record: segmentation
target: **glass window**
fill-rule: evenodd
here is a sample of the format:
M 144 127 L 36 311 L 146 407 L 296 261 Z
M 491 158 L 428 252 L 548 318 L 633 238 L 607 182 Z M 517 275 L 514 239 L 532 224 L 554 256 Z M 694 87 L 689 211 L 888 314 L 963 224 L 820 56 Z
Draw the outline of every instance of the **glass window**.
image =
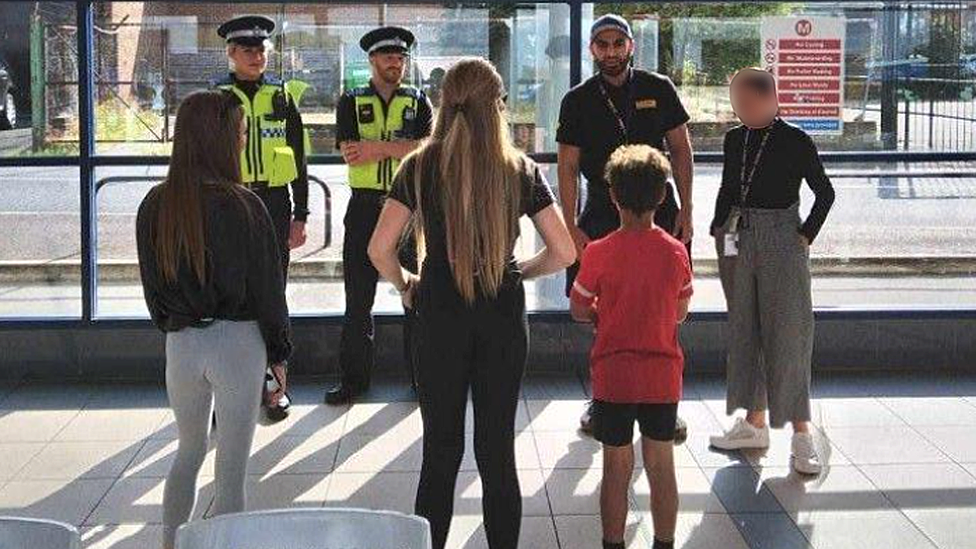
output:
M 0 19 L 0 156 L 76 156 L 78 152 L 78 72 L 76 15 L 74 2 L 39 2 L 16 1 L 3 3 L 3 15 Z
M 690 127 L 696 151 L 720 151 L 724 132 L 736 122 L 729 103 L 726 83 L 734 71 L 745 66 L 761 66 L 777 73 L 783 116 L 811 130 L 822 150 L 859 151 L 898 150 L 955 152 L 976 150 L 976 10 L 975 4 L 964 2 L 936 5 L 893 4 L 887 9 L 876 3 L 842 2 L 791 3 L 674 3 L 590 4 L 584 8 L 584 39 L 594 18 L 617 9 L 631 21 L 637 44 L 636 66 L 668 75 L 677 85 L 692 119 Z M 592 62 L 584 47 L 584 77 L 589 76 Z
M 80 253 L 79 170 L 72 167 L 2 167 L 0 172 L 0 231 L 4 236 L 0 241 L 0 318 L 47 317 L 81 317 Z
M 163 180 L 167 171 L 166 165 L 140 167 L 101 167 L 96 172 L 98 241 L 97 246 L 98 285 L 97 290 L 97 315 L 102 318 L 148 316 L 141 288 L 136 245 L 136 217 L 139 205 L 148 191 Z M 345 180 L 345 168 L 340 166 L 313 166 L 310 171 L 309 205 L 311 212 L 307 225 L 308 238 L 305 245 L 292 251 L 292 262 L 289 272 L 288 294 L 290 310 L 293 314 L 342 313 L 344 306 L 341 263 L 342 220 L 349 193 Z M 332 211 L 337 204 L 342 211 Z
M 275 19 L 280 30 L 274 41 L 275 51 L 269 58 L 268 73 L 287 79 L 300 79 L 311 85 L 300 102 L 304 120 L 309 129 L 314 154 L 334 153 L 335 104 L 343 91 L 368 83 L 370 72 L 367 56 L 359 47 L 360 36 L 383 23 L 408 27 L 417 35 L 417 44 L 406 81 L 425 90 L 438 107 L 440 82 L 448 66 L 464 56 L 483 56 L 495 62 L 508 88 L 512 126 L 519 146 L 529 152 L 553 151 L 559 101 L 569 86 L 569 5 L 555 4 L 458 5 L 424 4 L 249 4 L 246 13 L 262 13 Z M 165 2 L 107 2 L 98 4 L 96 37 L 97 59 L 96 137 L 99 154 L 169 154 L 176 108 L 182 98 L 195 89 L 205 88 L 228 72 L 225 45 L 215 31 L 224 20 L 244 13 L 237 4 Z
M 593 74 L 586 41 L 593 18 L 620 9 L 634 27 L 637 66 L 670 76 L 691 116 L 689 128 L 697 152 L 719 152 L 725 131 L 737 124 L 728 102 L 727 79 L 739 67 L 759 64 L 778 74 L 784 116 L 808 127 L 822 151 L 892 151 L 973 152 L 976 148 L 976 2 L 919 5 L 846 2 L 789 3 L 673 2 L 582 5 L 582 77 Z M 571 22 L 568 4 L 367 4 L 184 2 L 94 2 L 96 151 L 101 155 L 169 155 L 177 104 L 191 91 L 204 88 L 228 70 L 225 47 L 215 30 L 224 19 L 247 13 L 266 13 L 280 24 L 268 70 L 273 74 L 310 83 L 301 105 L 315 154 L 334 154 L 335 103 L 342 92 L 369 79 L 368 60 L 357 44 L 363 33 L 383 23 L 411 27 L 418 38 L 407 81 L 425 90 L 438 110 L 443 72 L 460 57 L 475 55 L 491 59 L 505 79 L 513 136 L 525 152 L 552 152 L 560 102 L 570 86 Z M 822 308 L 974 307 L 976 295 L 967 289 L 976 270 L 972 252 L 976 245 L 976 162 L 840 162 L 827 165 L 838 194 L 834 209 L 812 250 L 815 305 Z M 78 158 L 77 28 L 74 2 L 4 2 L 0 36 L 0 157 L 51 155 Z M 0 222 L 9 237 L 0 247 L 0 317 L 80 315 L 78 168 L 0 167 Z M 104 317 L 145 316 L 135 259 L 134 224 L 136 208 L 149 187 L 162 179 L 166 166 L 97 168 L 97 315 Z M 311 165 L 309 241 L 293 253 L 288 297 L 295 314 L 341 314 L 344 307 L 341 273 L 343 219 L 350 194 L 345 165 Z M 692 253 L 698 279 L 695 310 L 722 310 L 725 304 L 715 274 L 715 250 L 707 229 L 720 181 L 720 163 L 700 161 L 695 168 L 695 238 Z M 563 279 L 561 275 L 528 284 L 528 305 L 532 310 L 564 310 Z M 399 312 L 398 296 L 382 282 L 375 303 L 377 312 Z M 527 221 L 520 246 L 528 254 L 541 244 Z M 555 164 L 543 166 L 555 191 L 557 183 Z M 808 211 L 813 197 L 804 188 L 800 210 Z

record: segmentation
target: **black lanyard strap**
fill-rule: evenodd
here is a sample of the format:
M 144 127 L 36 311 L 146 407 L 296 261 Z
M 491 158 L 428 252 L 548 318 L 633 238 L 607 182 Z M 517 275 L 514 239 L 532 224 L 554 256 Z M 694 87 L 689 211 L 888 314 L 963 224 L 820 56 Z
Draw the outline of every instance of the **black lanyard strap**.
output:
M 773 130 L 771 126 L 764 134 L 760 143 L 759 148 L 747 174 L 746 162 L 750 135 L 751 131 L 747 127 L 743 145 L 740 174 L 740 206 L 744 207 L 762 156 L 770 136 Z
M 599 88 L 608 108 L 613 115 L 616 121 L 625 145 L 629 143 L 628 128 L 633 109 L 628 109 L 626 117 L 621 113 L 610 97 L 602 77 L 599 79 Z M 628 69 L 628 76 L 626 84 L 628 92 L 628 101 L 632 101 L 632 90 L 633 74 L 632 69 Z

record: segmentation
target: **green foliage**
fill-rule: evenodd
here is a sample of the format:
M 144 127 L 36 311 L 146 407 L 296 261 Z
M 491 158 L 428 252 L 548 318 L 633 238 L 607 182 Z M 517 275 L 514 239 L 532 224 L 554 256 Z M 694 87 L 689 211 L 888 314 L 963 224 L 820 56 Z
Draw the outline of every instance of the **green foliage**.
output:
M 619 14 L 630 20 L 636 17 L 657 17 L 660 21 L 660 33 L 659 62 L 660 72 L 670 74 L 679 80 L 687 76 L 687 67 L 680 67 L 680 74 L 673 65 L 673 42 L 674 38 L 673 19 L 687 18 L 736 19 L 744 19 L 775 15 L 788 15 L 803 7 L 802 3 L 694 3 L 673 3 L 611 3 L 597 4 L 594 9 L 595 18 L 611 12 Z M 738 67 L 756 64 L 755 59 L 741 59 L 738 55 L 722 61 Z M 722 79 L 726 73 L 720 67 L 716 67 L 717 73 L 707 69 L 705 77 L 709 80 Z M 759 45 L 755 44 L 757 56 Z

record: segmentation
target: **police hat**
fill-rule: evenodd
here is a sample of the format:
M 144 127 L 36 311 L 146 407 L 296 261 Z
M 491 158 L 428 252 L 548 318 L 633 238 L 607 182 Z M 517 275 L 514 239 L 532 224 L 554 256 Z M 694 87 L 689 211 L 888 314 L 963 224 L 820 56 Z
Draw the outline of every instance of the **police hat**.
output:
M 409 30 L 399 27 L 389 26 L 379 28 L 369 32 L 361 38 L 360 43 L 361 48 L 368 54 L 377 53 L 388 53 L 393 52 L 407 54 L 412 47 L 415 41 L 415 37 Z
M 218 35 L 229 43 L 234 43 L 246 46 L 255 46 L 260 45 L 270 38 L 276 26 L 274 21 L 266 16 L 258 15 L 246 15 L 229 20 L 220 26 L 217 31 Z

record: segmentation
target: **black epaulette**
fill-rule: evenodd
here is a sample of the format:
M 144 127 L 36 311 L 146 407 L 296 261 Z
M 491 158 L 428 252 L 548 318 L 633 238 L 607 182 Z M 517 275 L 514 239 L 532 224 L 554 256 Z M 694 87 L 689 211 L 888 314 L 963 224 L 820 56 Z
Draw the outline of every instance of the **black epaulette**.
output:
M 396 90 L 396 95 L 410 97 L 414 99 L 420 99 L 422 95 L 422 91 L 417 88 L 410 86 L 402 86 Z
M 374 89 L 369 86 L 361 86 L 348 91 L 348 94 L 353 97 L 366 97 L 371 96 L 376 94 Z
M 233 85 L 234 81 L 233 77 L 229 74 L 224 74 L 211 80 L 210 87 L 215 88 L 221 86 Z

